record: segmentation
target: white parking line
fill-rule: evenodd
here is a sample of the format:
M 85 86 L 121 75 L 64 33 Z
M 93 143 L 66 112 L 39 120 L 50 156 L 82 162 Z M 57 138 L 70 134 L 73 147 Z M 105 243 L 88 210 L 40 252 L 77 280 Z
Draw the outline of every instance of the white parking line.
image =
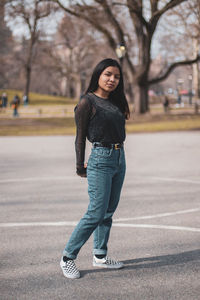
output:
M 61 222 L 29 222 L 13 223 L 0 223 L 0 227 L 31 227 L 48 226 L 76 226 L 78 222 L 74 221 L 68 222 L 64 222 L 65 221 Z
M 1 179 L 0 178 L 0 183 L 20 182 L 29 181 L 51 181 L 68 180 L 70 179 L 75 180 L 77 177 L 74 175 L 70 176 L 63 176 L 45 177 L 35 177 L 19 178 Z M 177 178 L 159 177 L 152 176 L 148 176 L 146 177 L 135 177 L 138 179 L 144 181 L 145 179 L 147 180 L 151 180 L 168 181 L 182 183 L 189 183 L 196 184 L 200 185 L 200 180 L 181 179 Z
M 29 182 L 36 181 L 53 181 L 66 180 L 73 179 L 73 180 L 75 179 L 74 176 L 57 176 L 53 177 L 35 177 L 19 178 L 4 179 L 0 179 L 0 183 L 4 183 L 17 182 L 22 182 L 31 181 Z
M 200 232 L 200 228 L 187 227 L 181 226 L 172 226 L 164 225 L 144 224 L 131 224 L 119 223 L 115 223 L 112 225 L 116 227 L 129 228 L 137 228 L 156 229 L 176 230 L 184 231 L 199 232 Z M 31 227 L 50 226 L 55 226 L 53 227 L 60 226 L 74 226 L 78 223 L 73 221 L 71 222 L 30 222 L 24 223 L 26 222 L 20 223 L 0 223 L 0 227 L 8 228 L 11 227 Z
M 144 224 L 128 224 L 118 223 L 120 224 L 115 223 L 112 225 L 117 227 L 134 228 L 142 228 L 157 229 L 161 229 L 174 230 L 189 231 L 196 232 L 200 232 L 200 228 L 187 227 L 181 226 L 176 226 L 162 225 Z
M 115 219 L 114 222 L 128 221 L 133 220 L 151 219 L 155 218 L 166 217 L 176 215 L 188 213 L 196 212 L 200 211 L 200 208 L 196 208 L 192 209 L 178 211 L 165 213 L 163 213 L 157 214 L 144 216 L 128 218 L 123 218 Z
M 200 185 L 200 179 L 199 181 L 197 180 L 183 179 L 175 178 L 161 177 L 157 177 L 153 176 L 151 177 L 146 177 L 146 178 L 154 180 L 167 181 L 174 182 L 185 183 L 189 183 L 196 184 Z

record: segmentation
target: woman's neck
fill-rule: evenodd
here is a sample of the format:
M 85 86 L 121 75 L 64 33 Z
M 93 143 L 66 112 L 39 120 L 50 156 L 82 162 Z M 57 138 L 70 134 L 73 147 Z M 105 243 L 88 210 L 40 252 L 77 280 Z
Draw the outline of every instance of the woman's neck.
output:
M 108 99 L 109 97 L 109 92 L 107 92 L 103 90 L 98 89 L 94 92 L 92 93 L 101 98 Z

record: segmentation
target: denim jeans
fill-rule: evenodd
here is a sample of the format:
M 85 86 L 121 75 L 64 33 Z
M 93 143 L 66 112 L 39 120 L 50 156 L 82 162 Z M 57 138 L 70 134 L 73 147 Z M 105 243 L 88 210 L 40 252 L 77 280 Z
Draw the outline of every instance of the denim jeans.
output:
M 111 149 L 103 147 L 92 148 L 87 167 L 88 191 L 90 201 L 87 211 L 74 230 L 62 254 L 72 259 L 76 258 L 81 248 L 94 232 L 94 247 L 93 254 L 107 255 L 107 245 L 112 224 L 112 217 L 116 209 L 119 202 L 121 190 L 123 184 L 126 168 L 124 150 L 123 148 L 117 149 Z

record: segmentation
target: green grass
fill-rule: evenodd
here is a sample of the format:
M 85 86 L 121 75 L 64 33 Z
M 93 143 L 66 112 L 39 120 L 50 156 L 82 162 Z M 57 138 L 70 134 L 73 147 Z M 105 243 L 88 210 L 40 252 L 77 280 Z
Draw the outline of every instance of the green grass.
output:
M 150 122 L 138 123 L 127 123 L 126 130 L 127 128 L 127 133 L 133 133 L 148 132 L 152 132 L 171 131 L 190 130 L 200 130 L 200 117 L 194 117 L 191 119 L 183 119 L 177 120 L 159 121 Z
M 77 102 L 77 101 L 74 100 L 66 97 L 49 95 L 42 94 L 36 93 L 30 93 L 29 96 L 30 105 L 32 106 L 33 105 L 60 105 L 73 104 Z M 24 92 L 17 90 L 6 89 L 4 90 L 0 90 L 0 94 L 3 94 L 1 93 L 6 92 L 8 97 L 8 102 L 10 103 L 15 95 L 16 95 L 17 93 L 22 101 L 23 93 Z
M 49 135 L 62 135 L 75 134 L 74 111 L 74 106 L 78 102 L 67 98 L 48 95 L 43 95 L 35 93 L 30 93 L 30 104 L 27 108 L 22 105 L 19 108 L 19 118 L 12 118 L 12 110 L 10 106 L 5 110 L 0 111 L 0 136 L 14 136 Z M 194 108 L 189 107 L 185 107 L 184 111 L 179 109 L 173 109 L 168 113 L 164 115 L 162 105 L 159 107 L 151 105 L 151 112 L 138 116 L 134 115 L 126 124 L 127 133 L 150 132 L 184 130 L 200 130 L 200 114 L 196 115 L 194 113 Z M 14 90 L 0 90 L 0 94 L 4 91 L 8 93 L 9 103 L 16 93 L 22 98 L 22 92 Z
M 0 119 L 0 129 L 1 127 L 0 134 L 2 136 L 26 136 L 47 135 L 70 135 L 75 134 L 75 125 L 74 118 L 32 118 L 22 119 L 19 118 L 15 119 Z
M 74 117 L 44 118 L 40 117 L 38 118 L 0 118 L 0 136 L 22 136 L 45 135 L 74 135 L 76 131 L 75 126 Z M 200 130 L 200 115 L 192 115 L 188 116 L 183 116 L 180 118 L 164 119 L 163 120 L 161 116 L 158 120 L 149 120 L 149 117 L 145 118 L 133 121 L 133 120 L 128 121 L 126 125 L 127 133 L 155 132 L 169 131 L 190 130 Z

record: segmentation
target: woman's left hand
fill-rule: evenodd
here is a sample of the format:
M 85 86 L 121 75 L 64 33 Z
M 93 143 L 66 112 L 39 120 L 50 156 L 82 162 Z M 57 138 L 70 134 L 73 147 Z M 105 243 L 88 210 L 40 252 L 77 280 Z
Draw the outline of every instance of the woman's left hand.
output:
M 79 169 L 77 168 L 76 174 L 81 177 L 87 177 L 87 163 L 85 163 L 83 168 Z

